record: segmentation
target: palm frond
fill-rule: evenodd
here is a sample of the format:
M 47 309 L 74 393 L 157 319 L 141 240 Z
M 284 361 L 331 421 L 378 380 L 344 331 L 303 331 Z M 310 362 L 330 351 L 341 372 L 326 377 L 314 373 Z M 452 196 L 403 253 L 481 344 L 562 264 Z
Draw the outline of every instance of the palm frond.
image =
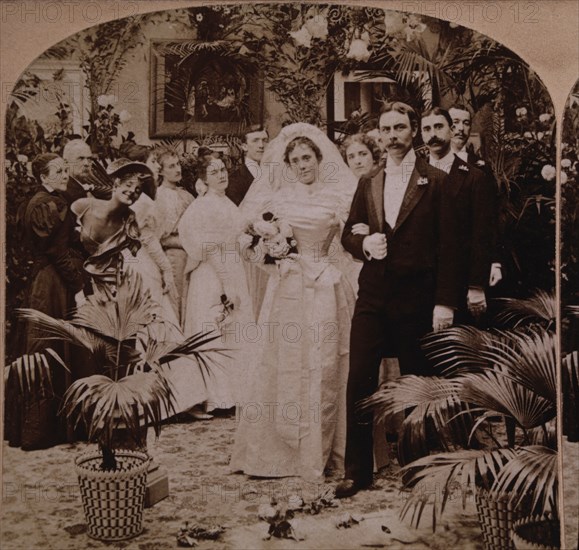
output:
M 42 312 L 32 309 L 24 308 L 15 309 L 20 316 L 42 331 L 46 335 L 42 338 L 47 340 L 56 339 L 74 344 L 84 348 L 93 353 L 97 353 L 106 347 L 106 342 L 98 335 L 84 328 L 76 326 L 70 322 L 60 319 L 56 319 Z
M 93 375 L 76 381 L 70 386 L 65 395 L 62 410 L 77 426 L 81 420 L 86 425 L 89 439 L 111 449 L 114 431 L 120 428 L 126 428 L 136 441 L 140 440 L 141 427 L 153 427 L 157 436 L 160 431 L 161 423 L 167 411 L 174 411 L 173 395 L 169 383 L 165 378 L 154 373 L 136 372 L 117 381 L 102 375 Z
M 405 501 L 400 514 L 402 520 L 411 512 L 411 524 L 418 529 L 425 508 L 429 505 L 433 506 L 432 516 L 433 522 L 433 532 L 436 528 L 436 522 L 444 512 L 447 503 L 458 491 L 462 497 L 464 507 L 467 495 L 475 490 L 475 485 L 489 488 L 496 479 L 502 467 L 516 456 L 517 450 L 509 448 L 488 450 L 465 450 L 449 453 L 445 453 L 424 457 L 406 466 L 401 470 L 406 488 L 412 488 L 411 494 Z
M 549 510 L 557 515 L 558 470 L 557 465 L 557 451 L 544 446 L 528 446 L 517 449 L 517 455 L 503 466 L 490 491 L 500 495 L 508 495 L 508 499 L 516 507 L 520 507 L 526 499 L 531 501 L 531 509 L 530 514 L 543 513 Z
M 496 348 L 504 337 L 499 333 L 484 331 L 472 326 L 455 326 L 436 333 L 429 334 L 423 340 L 422 346 L 427 356 L 437 365 L 444 368 L 445 372 L 458 371 L 479 371 L 491 368 L 494 361 L 483 351 Z
M 448 379 L 435 377 L 403 376 L 389 383 L 374 394 L 360 403 L 360 411 L 373 409 L 376 418 L 385 420 L 400 413 L 408 414 L 402 424 L 399 448 L 399 460 L 404 464 L 426 454 L 428 446 L 427 442 L 430 428 L 436 432 L 430 435 L 435 436 L 440 444 L 447 449 L 453 444 L 466 445 L 474 422 L 469 412 L 468 405 L 460 400 L 461 378 Z
M 557 358 L 556 354 L 557 338 L 555 334 L 539 328 L 528 333 L 512 333 L 514 346 L 505 348 L 498 363 L 504 370 L 505 374 L 534 393 L 541 396 L 555 405 L 557 401 Z
M 546 323 L 550 326 L 554 324 L 557 313 L 557 303 L 553 293 L 542 290 L 538 290 L 530 297 L 525 299 L 517 298 L 500 298 L 497 300 L 505 304 L 505 309 L 498 315 L 498 319 L 506 323 L 513 323 L 514 327 L 533 322 L 538 322 L 542 321 Z
M 21 356 L 5 367 L 5 384 L 13 382 L 17 383 L 20 393 L 25 397 L 52 396 L 53 392 L 51 370 L 49 362 L 49 356 L 61 367 L 70 372 L 68 368 L 57 353 L 50 348 L 46 348 L 42 353 L 38 352 Z
M 524 386 L 515 382 L 512 378 L 497 372 L 486 372 L 477 374 L 465 373 L 465 379 L 460 394 L 461 399 L 485 410 L 485 416 L 506 416 L 512 418 L 522 429 L 527 430 L 541 425 L 547 422 L 556 415 L 556 405 Z M 475 427 L 480 423 L 480 418 Z
M 149 290 L 143 288 L 141 274 L 125 272 L 117 289 L 117 294 L 114 300 L 109 300 L 104 297 L 96 295 L 89 296 L 86 303 L 77 309 L 71 322 L 101 336 L 110 338 L 117 342 L 122 342 L 136 337 L 139 331 L 154 320 L 154 309 Z

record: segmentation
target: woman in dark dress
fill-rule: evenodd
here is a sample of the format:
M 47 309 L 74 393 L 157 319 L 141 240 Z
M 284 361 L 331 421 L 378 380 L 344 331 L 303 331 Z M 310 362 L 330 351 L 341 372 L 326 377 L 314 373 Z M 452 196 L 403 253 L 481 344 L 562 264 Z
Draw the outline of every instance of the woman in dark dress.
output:
M 66 196 L 68 173 L 63 159 L 55 154 L 43 154 L 36 157 L 32 163 L 32 171 L 40 186 L 27 205 L 22 221 L 26 239 L 34 255 L 34 262 L 26 306 L 40 311 L 56 318 L 66 318 L 75 304 L 75 295 L 83 290 L 84 282 L 82 267 L 83 260 L 79 249 L 74 246 L 74 221 Z M 20 446 L 25 450 L 42 449 L 72 439 L 72 430 L 68 429 L 65 421 L 56 416 L 61 398 L 71 382 L 71 375 L 60 366 L 54 365 L 52 372 L 52 387 L 54 395 L 34 398 L 22 398 L 13 381 L 9 379 L 6 390 L 6 438 L 11 446 Z M 27 328 L 23 353 L 30 354 L 42 351 L 47 347 L 54 349 L 63 359 L 70 367 L 70 351 L 68 346 L 60 342 L 43 340 L 40 332 Z

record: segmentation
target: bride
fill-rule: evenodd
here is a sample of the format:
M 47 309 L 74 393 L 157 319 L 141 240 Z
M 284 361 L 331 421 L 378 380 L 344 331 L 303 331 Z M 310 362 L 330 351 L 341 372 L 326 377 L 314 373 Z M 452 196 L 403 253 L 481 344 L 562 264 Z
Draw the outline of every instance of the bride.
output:
M 354 294 L 348 278 L 355 269 L 339 243 L 341 228 L 346 218 L 358 180 L 344 163 L 337 149 L 321 130 L 304 122 L 286 126 L 267 147 L 262 162 L 263 170 L 239 208 L 247 221 L 258 220 L 266 210 L 291 226 L 298 251 L 297 258 L 280 260 L 275 264 L 259 264 L 270 273 L 258 325 L 263 333 L 254 352 L 245 386 L 246 392 L 238 414 L 239 423 L 231 463 L 231 470 L 262 477 L 301 476 L 309 481 L 319 480 L 329 471 L 339 474 L 343 468 L 346 428 L 346 388 L 348 368 L 350 323 L 354 304 Z

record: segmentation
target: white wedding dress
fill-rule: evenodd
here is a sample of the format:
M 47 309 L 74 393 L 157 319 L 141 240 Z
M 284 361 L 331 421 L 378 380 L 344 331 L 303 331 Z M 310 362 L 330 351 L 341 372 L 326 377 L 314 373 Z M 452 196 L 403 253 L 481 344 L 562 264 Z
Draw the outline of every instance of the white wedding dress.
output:
M 346 219 L 352 195 L 330 184 L 319 189 L 296 182 L 285 186 L 268 203 L 266 208 L 291 225 L 299 252 L 299 259 L 281 268 L 276 265 L 262 267 L 270 272 L 258 325 L 262 330 L 262 336 L 254 353 L 249 372 L 245 398 L 238 414 L 239 424 L 230 466 L 231 470 L 264 477 L 300 476 L 308 480 L 319 480 L 328 468 L 339 474 L 343 469 L 346 438 L 346 388 L 349 364 L 349 334 L 355 299 L 354 292 L 343 267 L 343 253 L 339 240 L 341 225 Z

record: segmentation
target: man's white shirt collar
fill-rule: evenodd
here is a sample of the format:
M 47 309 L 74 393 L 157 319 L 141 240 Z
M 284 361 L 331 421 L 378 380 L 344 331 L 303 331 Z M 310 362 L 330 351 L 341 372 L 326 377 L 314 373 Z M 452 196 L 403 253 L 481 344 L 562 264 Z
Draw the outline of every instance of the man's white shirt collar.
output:
M 468 153 L 466 149 L 466 144 L 461 150 L 455 153 L 458 157 L 462 159 L 463 161 L 468 162 Z
M 438 160 L 434 159 L 431 154 L 429 161 L 431 165 L 442 170 L 448 174 L 450 171 L 455 159 L 455 155 L 451 148 L 448 153 L 443 158 Z
M 42 184 L 42 185 L 49 193 L 53 193 L 55 190 L 54 188 L 49 185 L 45 183 Z
M 411 147 L 399 165 L 394 164 L 389 157 L 387 159 L 385 169 L 384 169 L 386 173 L 391 175 L 395 174 L 397 175 L 402 173 L 405 177 L 405 181 L 408 181 L 414 169 L 416 161 L 416 155 L 415 150 Z
M 260 164 L 256 161 L 247 157 L 245 157 L 244 163 L 255 180 L 255 178 L 257 178 L 260 172 Z

